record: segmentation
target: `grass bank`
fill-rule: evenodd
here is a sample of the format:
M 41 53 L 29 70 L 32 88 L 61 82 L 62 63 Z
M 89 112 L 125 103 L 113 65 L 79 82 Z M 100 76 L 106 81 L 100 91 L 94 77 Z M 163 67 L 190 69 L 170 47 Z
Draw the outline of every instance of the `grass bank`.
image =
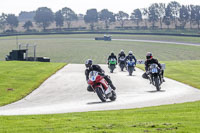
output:
M 4 121 L 0 125 L 0 132 L 13 133 L 36 133 L 34 132 L 43 133 L 47 133 L 51 132 L 58 133 L 72 132 L 85 133 L 115 133 L 144 133 L 148 132 L 171 133 L 198 133 L 200 130 L 200 110 L 199 112 L 200 105 L 200 101 L 197 102 L 180 104 L 159 106 L 157 107 L 150 107 L 138 109 L 119 110 L 113 111 L 100 111 L 94 112 L 76 113 L 45 115 L 16 116 L 0 116 L 0 121 Z M 199 72 L 200 65 L 200 61 L 181 61 L 177 62 L 173 61 L 168 61 L 170 62 L 165 62 L 167 66 L 166 72 L 166 76 L 171 78 L 175 78 L 183 83 L 184 81 L 183 77 L 187 78 L 188 81 L 187 84 L 197 86 L 200 90 L 200 83 L 199 81 L 200 77 Z M 184 68 L 182 70 L 178 68 Z
M 4 122 L 0 126 L 0 132 L 13 133 L 18 133 L 16 132 L 25 133 L 47 133 L 51 132 L 58 133 L 67 133 L 65 132 L 74 133 L 115 133 L 144 133 L 148 132 L 159 133 L 198 133 L 200 129 L 200 113 L 199 109 L 200 105 L 200 102 L 193 103 L 188 103 L 172 105 L 167 105 L 158 107 L 154 107 L 138 109 L 134 109 L 113 111 L 109 111 L 78 113 L 61 114 L 51 115 L 43 115 L 21 116 L 0 116 L 0 120 Z
M 166 63 L 165 77 L 176 80 L 189 85 L 200 89 L 200 68 L 200 60 L 189 60 L 185 61 L 165 61 L 160 63 Z M 144 65 L 138 65 L 136 66 L 144 70 Z
M 18 62 L 16 61 L 12 62 L 7 62 L 1 61 L 0 64 L 0 106 L 16 101 L 24 97 L 34 90 L 35 89 L 45 80 L 54 73 L 65 65 L 64 63 L 50 63 L 30 62 Z

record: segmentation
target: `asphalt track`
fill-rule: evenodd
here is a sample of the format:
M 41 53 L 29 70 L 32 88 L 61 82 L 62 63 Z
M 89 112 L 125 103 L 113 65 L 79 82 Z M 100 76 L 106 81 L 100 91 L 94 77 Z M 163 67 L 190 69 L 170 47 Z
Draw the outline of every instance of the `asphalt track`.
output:
M 200 43 L 196 43 L 184 42 L 171 41 L 167 41 L 163 40 L 163 41 L 156 40 L 152 40 L 136 39 L 113 39 L 111 40 L 120 41 L 126 41 L 135 42 L 139 42 L 154 43 L 169 44 L 185 45 L 194 46 L 200 46 Z M 29 38 L 23 39 L 19 38 L 19 40 L 32 40 L 34 41 L 38 40 L 36 41 L 43 40 L 50 40 L 59 39 L 57 40 L 61 39 L 65 39 L 80 40 L 95 40 L 92 38 L 73 38 L 57 37 L 53 37 L 55 38 L 49 37 L 45 37 L 43 38 Z M 1 39 L 0 37 L 0 40 L 17 40 L 15 39 Z
M 69 64 L 55 74 L 44 82 L 41 86 L 29 95 L 23 99 L 14 103 L 1 107 L 0 108 L 0 115 L 18 115 L 41 114 L 53 114 L 58 113 L 81 112 L 93 111 L 108 110 L 117 110 L 122 109 L 137 108 L 170 104 L 189 102 L 200 100 L 200 90 L 194 88 L 176 81 L 166 78 L 165 77 L 166 82 L 163 82 L 161 91 L 157 92 L 154 86 L 148 83 L 150 82 L 142 78 L 143 71 L 139 69 L 136 69 L 133 74 L 133 76 L 128 76 L 128 71 L 122 72 L 117 67 L 114 73 L 110 74 L 107 65 L 101 65 L 101 66 L 111 78 L 113 82 L 117 89 L 116 91 L 117 95 L 117 100 L 113 102 L 107 101 L 109 102 L 102 103 L 95 93 L 86 91 L 87 84 L 84 73 L 85 67 L 83 64 Z

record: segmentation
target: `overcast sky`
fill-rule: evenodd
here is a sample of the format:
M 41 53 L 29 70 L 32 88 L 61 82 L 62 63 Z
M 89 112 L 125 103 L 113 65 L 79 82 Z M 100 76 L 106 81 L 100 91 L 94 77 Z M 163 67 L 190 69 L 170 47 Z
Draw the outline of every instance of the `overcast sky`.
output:
M 18 15 L 21 11 L 31 11 L 35 10 L 39 7 L 47 7 L 51 8 L 54 12 L 63 8 L 64 7 L 68 7 L 75 11 L 76 13 L 80 13 L 85 14 L 87 10 L 88 9 L 95 8 L 99 11 L 106 8 L 115 13 L 116 13 L 121 10 L 130 14 L 134 9 L 138 8 L 142 8 L 150 6 L 153 3 L 168 3 L 172 1 L 173 0 L 1 0 L 0 9 L 0 14 L 3 12 L 7 14 L 10 13 Z M 178 3 L 186 5 L 191 4 L 196 5 L 200 5 L 200 0 L 176 0 Z

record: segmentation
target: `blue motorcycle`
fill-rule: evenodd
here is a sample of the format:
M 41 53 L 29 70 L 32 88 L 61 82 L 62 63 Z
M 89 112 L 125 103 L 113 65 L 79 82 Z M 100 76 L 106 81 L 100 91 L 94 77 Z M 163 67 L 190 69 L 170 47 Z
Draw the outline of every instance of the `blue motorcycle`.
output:
M 132 60 L 128 60 L 127 63 L 127 69 L 129 73 L 129 76 L 132 76 L 132 74 L 135 69 L 135 62 Z

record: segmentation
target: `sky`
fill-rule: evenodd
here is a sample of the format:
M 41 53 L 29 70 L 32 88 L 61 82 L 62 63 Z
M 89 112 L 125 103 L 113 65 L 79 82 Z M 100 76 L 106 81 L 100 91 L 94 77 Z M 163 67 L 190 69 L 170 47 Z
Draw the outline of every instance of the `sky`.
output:
M 123 0 L 0 0 L 2 1 L 0 5 L 0 14 L 3 13 L 9 14 L 11 13 L 17 15 L 22 11 L 32 11 L 37 10 L 38 7 L 46 7 L 51 8 L 53 12 L 55 12 L 63 8 L 64 7 L 68 7 L 70 8 L 78 14 L 80 13 L 85 14 L 88 9 L 96 8 L 98 10 L 96 11 L 101 11 L 103 9 L 107 9 L 112 12 L 116 13 L 119 11 L 123 11 L 129 14 L 131 14 L 135 8 L 144 8 L 148 7 L 153 3 L 168 3 L 172 1 L 172 0 Z M 200 0 L 175 0 L 181 4 L 186 5 L 192 4 L 195 5 L 200 5 Z

